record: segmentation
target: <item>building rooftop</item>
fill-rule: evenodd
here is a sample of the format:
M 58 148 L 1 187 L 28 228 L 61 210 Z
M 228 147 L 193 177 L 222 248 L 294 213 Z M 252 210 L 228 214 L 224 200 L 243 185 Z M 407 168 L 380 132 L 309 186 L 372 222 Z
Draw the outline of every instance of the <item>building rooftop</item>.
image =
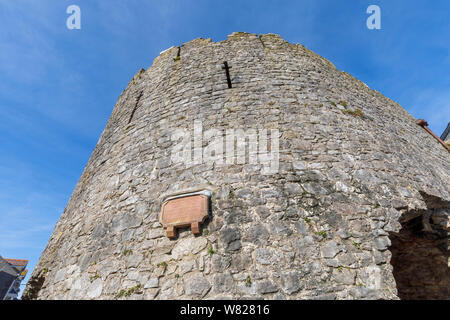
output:
M 11 265 L 16 266 L 26 266 L 28 264 L 29 260 L 17 259 L 10 259 L 2 258 Z
M 20 283 L 25 277 L 28 271 L 25 269 L 29 261 L 30 260 L 18 259 L 5 259 L 0 256 L 0 300 L 13 300 L 17 299 L 20 288 Z
M 441 140 L 445 141 L 450 139 L 450 122 L 449 122 L 446 129 L 444 131 L 440 138 Z

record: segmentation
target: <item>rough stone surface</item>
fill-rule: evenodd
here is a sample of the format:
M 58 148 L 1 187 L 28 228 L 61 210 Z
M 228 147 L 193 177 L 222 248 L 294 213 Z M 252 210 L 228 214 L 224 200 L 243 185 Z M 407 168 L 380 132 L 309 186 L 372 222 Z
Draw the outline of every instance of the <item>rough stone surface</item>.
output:
M 208 281 L 207 279 L 202 276 L 196 276 L 192 278 L 187 280 L 185 286 L 185 290 L 187 295 L 189 296 L 193 296 L 199 298 L 203 297 L 208 291 L 211 287 L 211 285 Z
M 188 238 L 179 240 L 172 250 L 171 253 L 173 259 L 177 260 L 186 255 L 192 254 L 196 254 L 206 247 L 208 242 L 206 238 L 198 237 L 200 238 Z
M 290 44 L 274 34 L 260 35 L 234 32 L 226 41 L 214 42 L 208 39 L 196 39 L 182 45 L 177 59 L 178 48 L 174 47 L 162 52 L 148 69 L 137 73 L 120 96 L 107 124 L 39 261 L 23 295 L 27 299 L 212 299 L 224 297 L 235 299 L 399 299 L 396 281 L 407 287 L 411 280 L 409 271 L 424 274 L 413 287 L 419 287 L 433 276 L 431 264 L 419 263 L 415 248 L 439 262 L 441 283 L 427 285 L 426 291 L 442 297 L 448 282 L 448 268 L 441 250 L 419 249 L 423 246 L 439 246 L 443 236 L 430 240 L 426 237 L 391 240 L 408 219 L 424 216 L 421 232 L 448 231 L 448 216 L 450 209 L 450 154 L 415 122 L 402 107 L 299 44 Z M 275 174 L 263 174 L 262 163 L 220 163 L 213 159 L 221 138 L 205 132 L 210 129 L 224 132 L 229 129 L 277 129 L 279 133 L 279 167 Z M 166 196 L 195 189 L 212 190 L 210 215 L 197 238 L 187 228 L 179 230 L 177 238 L 168 240 L 158 219 L 162 202 Z M 200 120 L 205 134 L 201 146 L 210 160 L 188 165 L 172 162 L 172 153 L 178 142 L 173 140 L 174 130 L 182 128 L 193 135 L 195 120 Z M 233 88 L 228 88 L 222 61 L 228 61 Z M 419 297 L 414 288 L 401 290 L 404 296 Z M 392 261 L 392 247 L 396 256 Z

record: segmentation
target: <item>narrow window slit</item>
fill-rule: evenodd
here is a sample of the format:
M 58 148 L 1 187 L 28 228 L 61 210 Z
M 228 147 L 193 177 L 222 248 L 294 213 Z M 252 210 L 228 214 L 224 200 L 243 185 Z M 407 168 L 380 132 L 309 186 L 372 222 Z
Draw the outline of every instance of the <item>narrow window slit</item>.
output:
M 258 38 L 260 41 L 263 47 L 264 49 L 265 47 L 265 45 L 262 39 L 262 35 L 260 34 L 258 37 Z
M 227 61 L 223 61 L 224 67 L 221 68 L 224 69 L 226 73 L 227 78 L 228 88 L 232 88 L 231 77 L 230 79 L 229 69 L 233 68 L 232 67 L 228 65 Z
M 136 98 L 136 102 L 129 119 L 128 124 L 131 123 L 132 120 L 135 112 L 138 106 L 140 100 L 143 94 L 143 92 L 142 90 Z
M 181 50 L 181 46 L 178 46 L 177 56 L 174 58 L 173 57 L 173 61 L 177 61 L 181 59 L 180 54 Z

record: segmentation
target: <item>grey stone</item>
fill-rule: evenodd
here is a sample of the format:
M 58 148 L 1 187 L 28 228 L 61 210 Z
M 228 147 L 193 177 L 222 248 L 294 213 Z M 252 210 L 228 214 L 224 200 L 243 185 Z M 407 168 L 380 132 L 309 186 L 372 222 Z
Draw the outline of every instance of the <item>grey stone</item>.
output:
M 293 164 L 293 168 L 296 170 L 306 170 L 307 166 L 305 162 L 301 161 L 294 161 Z
M 299 195 L 300 195 L 304 192 L 300 185 L 297 183 L 286 183 L 285 185 L 285 189 L 288 195 L 294 196 Z
M 212 260 L 212 268 L 213 272 L 222 272 L 229 268 L 231 264 L 231 258 L 228 256 L 213 255 Z
M 302 288 L 301 284 L 299 280 L 299 276 L 298 272 L 294 271 L 288 271 L 290 272 L 283 273 L 281 277 L 282 285 L 283 292 L 290 295 L 297 292 Z
M 318 255 L 318 246 L 314 240 L 312 236 L 306 236 L 304 237 L 299 239 L 295 241 L 295 246 L 300 257 L 307 258 L 316 258 Z
M 379 265 L 382 264 L 386 263 L 387 261 L 385 257 L 382 253 L 377 250 L 373 250 L 372 252 L 374 259 L 375 264 Z
M 322 257 L 327 258 L 334 258 L 338 253 L 342 251 L 342 246 L 337 243 L 337 242 L 333 240 L 326 243 L 321 248 L 321 253 Z
M 351 285 L 355 283 L 356 272 L 353 270 L 346 268 L 341 268 L 337 269 L 333 269 L 333 276 L 334 280 L 338 283 L 349 285 Z
M 339 229 L 337 232 L 338 236 L 342 239 L 347 239 L 351 237 L 351 235 L 347 230 L 343 229 Z
M 331 293 L 329 294 L 325 294 L 317 296 L 309 297 L 306 299 L 313 300 L 336 300 L 337 297 L 336 294 Z
M 232 292 L 234 285 L 234 281 L 231 275 L 227 274 L 216 274 L 213 279 L 214 288 L 214 292 L 219 293 L 232 293 Z
M 119 293 L 120 289 L 120 280 L 118 277 L 114 277 L 106 280 L 103 290 L 103 293 L 106 294 L 111 295 L 115 295 Z
M 126 277 L 127 280 L 137 280 L 139 277 L 139 271 L 135 270 L 133 270 L 129 272 L 128 273 Z
M 143 255 L 139 254 L 132 254 L 126 256 L 125 259 L 129 268 L 135 268 L 139 266 L 139 265 L 143 260 Z
M 340 266 L 351 266 L 357 262 L 357 260 L 358 260 L 356 255 L 352 253 L 342 253 L 344 254 L 340 254 L 337 258 L 338 261 Z
M 309 226 L 305 221 L 301 219 L 302 220 L 297 221 L 295 225 L 296 229 L 297 230 L 299 234 L 304 235 L 308 235 L 309 227 Z
M 246 270 L 252 263 L 252 259 L 250 255 L 244 254 L 240 254 L 238 255 L 234 255 L 232 261 L 231 259 L 231 263 L 234 270 L 235 269 L 239 271 Z
M 324 188 L 318 183 L 314 182 L 309 182 L 311 183 L 306 183 L 302 184 L 302 186 L 308 194 L 309 193 L 315 195 L 325 195 L 330 193 L 329 191 Z
M 339 262 L 338 259 L 334 258 L 335 259 L 325 259 L 325 261 L 326 265 L 330 267 L 334 267 L 336 268 L 341 266 L 340 260 Z
M 235 251 L 240 249 L 241 248 L 240 235 L 239 231 L 237 229 L 226 227 L 220 231 L 220 235 L 219 238 L 226 251 Z
M 61 281 L 65 279 L 66 275 L 66 270 L 64 269 L 62 269 L 57 271 L 55 276 L 53 280 L 56 283 Z
M 159 287 L 159 279 L 158 277 L 154 277 L 150 279 L 149 280 L 144 286 L 144 289 L 152 288 L 156 288 Z
M 268 231 L 267 230 L 262 224 L 258 223 L 250 227 L 243 238 L 244 241 L 248 241 L 253 243 L 262 245 L 266 244 L 270 236 Z
M 356 299 L 363 300 L 375 300 L 379 298 L 379 295 L 377 290 L 367 288 L 360 286 L 362 287 L 357 287 L 352 289 L 351 291 L 351 295 Z
M 156 229 L 152 229 L 148 232 L 147 237 L 149 239 L 153 239 L 163 237 L 165 236 L 165 233 L 163 229 L 162 228 L 158 228 Z
M 185 255 L 192 254 L 196 254 L 202 250 L 207 246 L 208 242 L 206 238 L 201 237 L 193 238 L 195 237 L 190 237 L 188 238 L 182 239 L 177 242 L 177 243 L 171 251 L 171 255 L 173 259 L 177 260 L 184 256 Z
M 288 236 L 292 234 L 292 231 L 289 226 L 287 222 L 279 220 L 272 220 L 271 224 L 272 228 L 271 229 L 276 235 L 281 236 Z
M 271 215 L 271 211 L 266 206 L 259 206 L 255 208 L 256 213 L 262 218 L 264 219 Z
M 243 212 L 241 211 L 243 210 L 236 209 L 232 209 L 229 214 L 225 217 L 227 224 L 241 224 L 251 222 L 251 218 Z
M 275 283 L 269 280 L 265 280 L 263 281 L 258 281 L 256 284 L 256 291 L 259 293 L 263 294 L 274 293 L 279 291 L 279 286 Z
M 191 271 L 195 269 L 195 262 L 192 260 L 188 261 L 186 261 L 179 264 L 179 267 L 178 272 L 180 276 Z
M 96 238 L 101 238 L 105 236 L 107 232 L 107 224 L 105 223 L 101 223 L 95 227 L 94 228 L 92 232 L 92 236 Z
M 205 296 L 210 289 L 211 285 L 208 280 L 204 277 L 200 275 L 195 276 L 189 279 L 185 282 L 185 290 L 187 295 L 192 296 L 201 297 Z
M 112 258 L 101 261 L 97 265 L 97 270 L 102 277 L 102 278 L 106 278 L 110 274 L 118 272 L 120 268 L 120 262 L 113 258 Z
M 376 249 L 381 250 L 379 251 L 384 251 L 388 249 L 388 248 L 391 244 L 391 242 L 389 238 L 385 236 L 380 236 L 375 239 L 374 242 Z
M 253 192 L 252 191 L 250 188 L 245 188 L 237 190 L 234 192 L 236 197 L 241 198 L 251 198 L 253 196 Z
M 255 257 L 256 261 L 263 265 L 271 265 L 279 263 L 281 260 L 283 255 L 280 251 L 272 249 L 264 248 L 259 248 L 255 250 Z
M 89 299 L 93 299 L 97 298 L 101 295 L 103 288 L 103 281 L 99 278 L 98 278 L 94 280 L 87 290 L 87 296 Z
M 142 223 L 142 219 L 138 217 L 129 214 L 123 213 L 119 213 L 114 216 L 114 217 L 112 221 L 111 232 L 113 233 L 117 233 L 129 228 L 135 228 L 139 227 Z

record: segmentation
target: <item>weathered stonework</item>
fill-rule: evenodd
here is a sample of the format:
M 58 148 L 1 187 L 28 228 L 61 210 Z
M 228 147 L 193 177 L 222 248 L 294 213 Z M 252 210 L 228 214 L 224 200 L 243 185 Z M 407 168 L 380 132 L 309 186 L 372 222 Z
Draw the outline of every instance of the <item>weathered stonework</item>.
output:
M 222 42 L 198 39 L 182 44 L 178 59 L 178 48 L 173 47 L 161 53 L 149 69 L 139 71 L 119 98 L 106 127 L 34 271 L 22 297 L 31 299 L 399 299 L 400 283 L 405 297 L 416 298 L 415 288 L 425 285 L 430 298 L 449 298 L 445 286 L 449 287 L 448 255 L 446 245 L 450 207 L 450 153 L 419 126 L 401 106 L 380 94 L 301 45 L 290 44 L 274 34 L 261 35 L 234 33 Z M 171 163 L 172 129 L 185 128 L 192 130 L 194 120 L 202 120 L 203 126 L 224 131 L 231 128 L 279 129 L 279 171 L 271 175 L 262 175 L 260 164 L 217 165 L 206 163 L 189 166 Z M 193 189 L 212 190 L 210 217 L 201 228 L 201 235 L 195 237 L 188 228 L 180 229 L 177 239 L 169 240 L 158 218 L 165 196 Z M 405 264 L 416 263 L 411 269 L 433 275 L 433 264 L 414 259 L 414 246 L 431 246 L 430 258 L 441 263 L 438 279 L 420 279 L 414 285 L 403 272 L 396 280 L 395 261 Z M 418 217 L 423 221 L 419 229 L 407 227 L 407 236 L 398 232 Z M 222 61 L 229 63 L 232 88 L 228 88 Z

